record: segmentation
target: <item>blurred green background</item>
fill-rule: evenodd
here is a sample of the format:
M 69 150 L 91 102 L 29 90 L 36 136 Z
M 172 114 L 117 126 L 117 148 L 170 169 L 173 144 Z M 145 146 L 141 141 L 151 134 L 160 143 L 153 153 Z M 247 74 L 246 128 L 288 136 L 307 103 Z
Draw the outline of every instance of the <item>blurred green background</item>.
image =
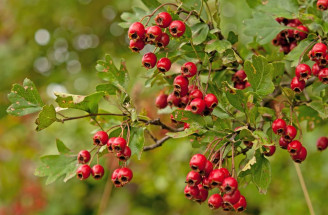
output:
M 87 94 L 93 92 L 99 82 L 94 68 L 98 59 L 109 52 L 117 61 L 124 56 L 131 76 L 136 77 L 134 85 L 130 89 L 138 109 L 146 108 L 150 116 L 155 117 L 154 99 L 160 89 L 150 90 L 144 88 L 143 69 L 140 62 L 142 56 L 130 53 L 125 29 L 119 26 L 120 14 L 125 11 L 131 11 L 133 6 L 145 7 L 139 0 L 61 0 L 55 1 L 33 0 L 1 0 L 0 5 L 0 121 L 0 214 L 45 214 L 49 215 L 66 214 L 97 214 L 108 174 L 100 181 L 88 180 L 83 182 L 73 179 L 65 183 L 60 180 L 46 187 L 45 179 L 34 176 L 34 170 L 42 154 L 56 154 L 55 139 L 60 138 L 64 143 L 77 152 L 82 149 L 91 147 L 91 134 L 96 128 L 89 124 L 88 120 L 72 121 L 62 125 L 58 123 L 43 131 L 36 133 L 34 127 L 35 115 L 18 118 L 6 115 L 5 110 L 9 104 L 6 96 L 13 83 L 21 83 L 26 76 L 34 81 L 43 99 L 49 103 L 53 103 L 53 91 L 68 92 L 75 94 Z M 143 154 L 140 161 L 134 158 L 130 165 L 134 172 L 134 178 L 131 184 L 121 189 L 113 189 L 109 198 L 104 205 L 104 214 L 136 215 L 227 214 L 221 211 L 210 211 L 206 204 L 200 205 L 186 199 L 183 194 L 185 174 L 189 171 L 188 164 L 191 154 L 198 151 L 191 148 L 188 140 L 170 141 L 160 148 Z M 309 214 L 293 163 L 285 151 L 278 149 L 276 155 L 272 157 L 272 182 L 266 195 L 260 195 L 253 184 L 239 188 L 249 203 L 245 214 L 275 215 L 280 214 Z M 317 214 L 328 214 L 325 200 L 328 187 L 328 152 L 317 152 L 315 145 L 317 138 L 328 133 L 328 125 L 305 134 L 304 143 L 308 150 L 308 158 L 301 166 L 315 210 Z M 251 16 L 251 11 L 243 0 L 221 0 L 223 26 L 222 29 L 224 34 L 232 30 L 239 34 L 242 42 L 251 40 L 242 35 L 243 20 Z M 165 121 L 168 122 L 168 116 L 164 114 Z M 240 49 L 247 48 L 240 43 Z M 147 139 L 147 144 L 151 144 L 151 140 Z M 110 164 L 104 164 L 108 169 Z M 162 135 L 159 131 L 156 135 Z

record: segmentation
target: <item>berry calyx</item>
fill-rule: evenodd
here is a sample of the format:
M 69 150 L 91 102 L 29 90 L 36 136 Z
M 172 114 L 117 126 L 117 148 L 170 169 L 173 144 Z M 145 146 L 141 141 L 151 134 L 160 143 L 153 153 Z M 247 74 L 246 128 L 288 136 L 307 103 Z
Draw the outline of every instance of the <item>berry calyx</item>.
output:
M 171 61 L 167 58 L 163 58 L 159 59 L 157 63 L 157 67 L 160 72 L 164 73 L 170 70 L 171 66 Z
M 265 150 L 263 153 L 264 155 L 268 157 L 273 155 L 274 154 L 276 150 L 276 146 L 274 145 L 270 145 L 272 146 L 263 146 Z
M 223 204 L 227 205 L 227 206 L 236 204 L 239 200 L 241 195 L 239 190 L 235 190 L 233 193 L 229 194 L 225 193 L 227 194 L 224 194 L 222 200 L 223 198 Z
M 311 50 L 311 55 L 316 59 L 324 58 L 326 56 L 327 50 L 327 46 L 325 44 L 321 43 L 316 43 L 318 44 L 315 44 Z
M 189 83 L 188 79 L 182 75 L 178 75 L 174 80 L 173 82 L 174 88 L 174 92 L 175 96 L 179 97 L 183 97 L 183 96 L 187 95 L 188 91 L 188 87 Z
M 327 10 L 328 6 L 328 1 L 326 0 L 318 0 L 317 3 L 317 7 L 318 9 L 323 11 L 326 10 Z
M 222 169 L 224 168 L 219 168 L 221 169 L 216 169 L 212 171 L 211 172 L 208 177 L 210 185 L 212 188 L 216 187 L 220 187 L 222 184 L 224 179 L 226 178 L 226 174 L 224 170 Z
M 200 173 L 194 171 L 190 171 L 187 175 L 186 177 L 186 181 L 185 182 L 190 186 L 197 186 L 202 180 Z
M 168 95 L 167 95 L 163 93 L 162 93 L 158 96 L 157 97 L 155 103 L 157 108 L 161 109 L 165 108 L 168 104 L 167 99 L 168 99 Z
M 318 77 L 321 82 L 325 84 L 328 84 L 328 68 L 325 68 L 323 69 L 319 72 Z
M 193 77 L 197 72 L 197 66 L 192 62 L 188 62 L 184 64 L 181 68 L 181 72 L 183 76 L 188 77 Z
M 130 40 L 129 48 L 134 52 L 138 52 L 137 53 L 143 49 L 145 45 L 145 44 L 143 40 Z
M 325 136 L 321 137 L 317 140 L 317 144 L 316 145 L 318 150 L 321 151 L 325 150 L 328 146 L 328 137 L 323 137 Z
M 208 177 L 204 177 L 202 180 L 202 184 L 204 189 L 208 190 L 212 189 L 211 188 L 210 182 Z
M 181 37 L 184 33 L 186 29 L 185 24 L 185 23 L 179 20 L 174 20 L 174 22 L 173 20 L 169 26 L 169 28 L 170 34 L 174 37 Z
M 232 177 L 228 177 L 223 180 L 221 188 L 222 188 L 223 192 L 225 192 L 227 194 L 231 194 L 237 190 L 238 188 L 238 183 L 236 179 Z
M 208 200 L 208 205 L 210 209 L 217 209 L 221 207 L 223 203 L 223 201 L 221 195 L 220 195 L 216 193 L 216 194 L 211 195 Z
M 286 128 L 284 136 L 284 139 L 290 142 L 291 141 L 295 138 L 297 134 L 297 130 L 294 126 L 290 125 L 289 124 Z
M 199 190 L 197 186 L 191 186 L 187 185 L 184 190 L 184 193 L 186 198 L 191 200 L 196 198 L 199 194 Z
M 98 180 L 102 178 L 104 174 L 104 170 L 103 166 L 102 166 L 98 164 L 97 164 L 93 166 L 92 169 L 91 173 L 94 179 Z
M 164 28 L 168 27 L 171 23 L 172 22 L 172 18 L 170 14 L 166 12 L 162 12 L 160 13 L 155 17 L 155 21 L 158 26 L 162 28 Z
M 294 77 L 292 80 L 290 85 L 292 90 L 296 92 L 297 93 L 301 93 L 305 87 L 305 81 L 303 80 L 299 80 L 298 77 Z
M 285 139 L 284 139 L 283 135 L 281 138 L 280 136 L 279 143 L 280 147 L 283 149 L 287 149 L 289 143 L 290 142 Z
M 285 121 L 283 119 L 279 119 L 279 118 L 275 120 L 274 120 L 272 125 L 272 129 L 275 134 L 282 135 L 284 134 L 287 126 Z
M 76 172 L 78 179 L 83 180 L 87 179 L 90 175 L 92 171 L 90 166 L 86 164 L 81 165 L 79 168 L 78 168 Z
M 145 29 L 143 24 L 139 22 L 136 22 L 134 23 L 129 27 L 128 34 L 130 40 L 135 40 L 135 41 L 139 40 L 143 40 L 143 39 L 145 35 Z
M 180 102 L 178 106 L 180 108 L 185 108 L 189 102 L 189 96 L 187 95 L 185 96 L 184 96 L 180 98 Z
M 176 95 L 172 93 L 173 94 L 169 94 L 167 98 L 167 102 L 170 107 L 174 106 L 178 107 L 180 102 L 180 98 L 176 96 Z
M 204 110 L 206 105 L 205 106 L 205 101 L 203 99 L 197 98 L 193 100 L 192 100 L 190 104 L 191 108 L 191 112 L 195 113 L 196 114 L 202 114 Z
M 123 186 L 132 180 L 133 176 L 133 174 L 132 170 L 126 167 L 124 167 L 120 169 L 118 176 L 119 181 L 120 181 Z
M 189 99 L 192 100 L 196 98 L 202 99 L 203 98 L 203 94 L 199 89 L 196 89 L 192 90 L 189 94 Z
M 151 26 L 147 28 L 146 31 L 145 35 L 147 43 L 148 42 L 155 42 L 157 38 L 159 38 L 161 36 L 162 32 L 161 28 L 157 26 Z
M 218 101 L 217 97 L 213 94 L 210 93 L 210 94 L 205 95 L 204 100 L 207 108 L 213 109 L 217 106 L 218 102 Z
M 193 155 L 189 163 L 190 166 L 192 170 L 196 171 L 197 172 L 203 171 L 205 169 L 206 163 L 207 160 L 205 156 L 201 154 L 196 154 L 194 155 Z
M 129 146 L 125 146 L 124 150 L 121 151 L 116 154 L 116 156 L 120 161 L 125 162 L 131 157 L 131 150 Z
M 115 152 L 120 152 L 124 150 L 126 146 L 126 144 L 127 144 L 125 139 L 120 137 L 116 137 L 113 141 L 112 143 L 112 147 Z
M 169 35 L 163 32 L 160 37 L 157 38 L 155 42 L 156 46 L 160 48 L 164 48 L 165 47 L 169 44 L 170 40 Z
M 102 131 L 98 131 L 95 135 L 94 133 L 93 140 L 93 144 L 96 145 L 102 146 L 106 144 L 108 140 L 108 134 L 106 132 Z
M 78 154 L 77 158 L 78 162 L 78 163 L 83 164 L 88 163 L 90 160 L 91 156 L 89 151 L 85 150 L 81 150 Z
M 245 197 L 242 195 L 240 195 L 240 197 L 239 201 L 235 204 L 233 205 L 234 209 L 238 212 L 241 212 L 245 210 L 247 206 L 247 203 Z
M 296 67 L 295 72 L 296 78 L 297 76 L 299 80 L 304 80 L 308 79 L 311 75 L 311 70 L 310 66 L 309 66 L 306 64 L 300 64 Z
M 122 187 L 122 185 L 119 179 L 120 171 L 120 167 L 119 169 L 115 169 L 112 174 L 111 179 L 115 187 Z
M 150 69 L 154 67 L 156 65 L 157 59 L 156 55 L 154 53 L 150 52 L 145 54 L 144 54 L 142 58 L 142 64 L 146 69 Z
M 303 146 L 302 146 L 301 142 L 300 142 L 296 140 L 293 141 L 288 144 L 288 149 L 287 149 L 291 155 L 295 155 L 298 154 Z
M 306 38 L 309 31 L 308 28 L 302 25 L 295 27 L 300 30 L 294 30 L 294 32 L 293 33 L 296 40 L 302 40 Z
M 302 147 L 299 152 L 295 155 L 292 155 L 292 159 L 296 162 L 299 163 L 303 162 L 306 158 L 307 156 L 307 152 L 306 148 L 302 146 Z
M 107 147 L 108 151 L 112 153 L 113 151 L 114 153 L 114 150 L 112 144 L 116 138 L 117 137 L 113 137 L 109 138 L 109 139 L 107 143 Z

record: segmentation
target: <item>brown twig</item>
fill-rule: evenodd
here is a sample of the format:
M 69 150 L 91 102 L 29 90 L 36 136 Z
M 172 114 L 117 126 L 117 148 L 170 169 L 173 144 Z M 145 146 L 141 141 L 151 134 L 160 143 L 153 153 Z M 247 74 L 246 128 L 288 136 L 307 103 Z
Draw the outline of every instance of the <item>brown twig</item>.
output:
M 144 122 L 147 126 L 148 124 L 161 126 L 162 129 L 164 129 L 168 130 L 172 132 L 178 132 L 183 130 L 183 127 L 182 129 L 180 128 L 174 128 L 164 124 L 164 122 L 163 124 L 159 118 L 152 120 L 138 119 L 138 121 Z
M 162 144 L 166 141 L 172 137 L 169 136 L 164 136 L 164 137 L 158 140 L 157 140 L 155 144 L 149 146 L 145 146 L 143 149 L 143 151 L 147 151 L 152 150 L 161 146 L 162 146 Z

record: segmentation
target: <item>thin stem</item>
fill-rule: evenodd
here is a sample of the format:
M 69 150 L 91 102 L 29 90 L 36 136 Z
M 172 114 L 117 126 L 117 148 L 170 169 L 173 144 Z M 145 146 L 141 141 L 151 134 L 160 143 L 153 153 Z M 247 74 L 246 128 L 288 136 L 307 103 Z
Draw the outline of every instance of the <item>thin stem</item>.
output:
M 88 164 L 89 165 L 91 165 L 92 162 L 96 154 L 97 155 L 99 153 L 101 146 L 97 146 L 98 148 L 98 150 L 96 152 L 91 158 Z
M 305 54 L 308 50 L 309 48 L 315 44 L 318 39 L 317 37 L 317 39 L 313 41 L 304 49 L 299 58 L 298 64 L 300 64 Z
M 183 128 L 174 128 L 164 124 L 164 122 L 163 124 L 159 118 L 152 120 L 139 119 L 137 120 L 143 122 L 147 125 L 148 124 L 161 126 L 163 130 L 164 129 L 169 130 L 169 131 L 174 132 L 178 132 L 183 130 Z
M 303 192 L 308 208 L 311 215 L 315 215 L 315 214 L 311 200 L 305 183 L 304 180 L 301 170 L 299 166 L 299 164 L 298 164 L 294 162 L 293 161 L 298 177 L 298 178 L 300 182 Z
M 196 56 L 199 61 L 199 62 L 203 62 L 202 61 L 199 56 L 193 44 L 192 39 L 189 40 L 191 41 L 189 41 L 191 46 L 193 50 L 196 55 Z
M 213 19 L 209 6 L 206 0 L 205 3 L 205 4 L 208 10 L 211 21 L 212 24 L 212 26 L 214 22 Z M 203 1 L 205 0 L 201 0 Z
M 89 114 L 81 116 L 74 117 L 70 117 L 62 119 L 59 121 L 63 122 L 71 120 L 79 119 L 88 117 L 97 116 L 105 115 L 112 116 L 127 116 L 127 114 L 122 114 L 106 113 L 99 113 L 95 114 Z
M 208 79 L 206 85 L 204 93 L 205 91 L 205 95 L 207 93 L 208 85 L 210 80 L 212 67 L 212 63 L 210 61 L 209 66 Z
M 207 152 L 211 147 L 214 142 L 218 140 L 218 138 L 214 138 L 214 140 L 209 143 L 206 149 L 203 154 L 205 155 Z M 215 148 L 214 146 L 213 148 Z M 212 148 L 212 150 L 213 150 L 213 149 Z M 210 154 L 211 154 L 211 153 L 210 152 Z
M 232 177 L 235 177 L 235 164 L 234 160 L 235 156 L 234 153 L 235 149 L 234 146 L 234 142 L 232 142 L 232 161 L 231 159 L 232 165 Z
M 151 17 L 161 8 L 167 5 L 169 5 L 174 6 L 178 8 L 179 6 L 177 4 L 171 3 L 166 3 L 164 4 L 163 4 L 159 6 L 149 15 L 144 16 L 140 21 L 141 22 L 142 22 L 144 18 L 148 17 L 148 20 L 146 24 L 145 25 L 145 26 L 148 25 L 149 22 Z
M 209 154 L 208 157 L 209 159 L 211 157 L 213 152 L 218 144 L 222 141 L 222 138 L 216 140 L 219 141 L 214 145 Z
M 190 17 L 194 11 L 190 11 L 189 13 L 183 22 L 186 22 Z
M 155 142 L 157 143 L 154 144 L 149 146 L 145 146 L 143 149 L 143 151 L 148 151 L 159 147 L 163 145 L 162 144 L 166 141 L 172 137 L 168 136 L 164 136 L 163 138 Z

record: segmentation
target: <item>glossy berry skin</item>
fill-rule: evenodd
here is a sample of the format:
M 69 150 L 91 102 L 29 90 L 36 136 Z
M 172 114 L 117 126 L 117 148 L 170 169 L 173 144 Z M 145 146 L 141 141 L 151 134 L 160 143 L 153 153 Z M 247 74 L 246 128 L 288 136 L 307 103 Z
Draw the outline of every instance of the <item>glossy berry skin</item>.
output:
M 186 62 L 181 68 L 181 74 L 184 76 L 190 78 L 188 77 L 193 77 L 197 72 L 197 66 L 192 62 Z
M 284 134 L 287 126 L 285 121 L 283 119 L 279 119 L 279 118 L 275 120 L 274 120 L 272 125 L 272 129 L 275 134 L 282 135 Z
M 129 48 L 134 52 L 138 52 L 137 53 L 143 49 L 145 45 L 145 44 L 143 40 L 130 40 Z
M 213 166 L 212 162 L 211 162 L 208 160 L 207 159 L 204 171 L 201 171 L 201 174 L 205 176 L 209 176 L 209 175 L 213 170 Z
M 300 151 L 295 155 L 292 155 L 292 158 L 295 162 L 300 163 L 304 161 L 306 159 L 307 155 L 307 151 L 305 147 L 302 147 Z
M 119 182 L 119 177 L 120 167 L 119 169 L 115 169 L 112 174 L 111 179 L 115 187 L 122 187 L 122 185 L 120 181 Z
M 208 205 L 210 209 L 217 209 L 221 207 L 223 203 L 223 199 L 222 199 L 221 195 L 220 195 L 216 193 L 216 194 L 211 195 L 208 200 Z
M 213 189 L 212 188 L 210 184 L 209 178 L 207 177 L 203 177 L 202 182 L 203 188 L 207 190 Z
M 144 54 L 142 58 L 142 64 L 146 69 L 150 69 L 154 67 L 156 65 L 157 59 L 156 55 L 154 53 L 150 52 L 145 54 Z
M 195 85 L 189 85 L 188 88 L 188 92 L 190 95 L 191 91 L 192 91 L 196 89 L 197 89 L 199 88 Z
M 181 37 L 184 33 L 186 29 L 184 22 L 183 22 L 179 20 L 174 20 L 174 22 L 173 20 L 169 26 L 169 28 L 170 34 L 174 37 Z
M 196 186 L 191 186 L 187 185 L 184 190 L 184 193 L 186 198 L 191 200 L 196 198 L 199 194 L 199 188 Z
M 203 93 L 198 89 L 194 89 L 196 90 L 192 90 L 189 94 L 189 99 L 192 100 L 196 98 L 202 99 L 203 97 Z
M 266 149 L 265 150 L 263 153 L 264 155 L 268 157 L 273 155 L 274 154 L 276 150 L 276 146 L 274 145 L 270 145 L 272 146 L 262 146 Z
M 78 179 L 83 180 L 87 179 L 90 175 L 92 171 L 90 166 L 86 164 L 81 165 L 79 168 L 78 168 L 76 172 Z
M 114 153 L 114 150 L 112 144 L 116 138 L 117 137 L 113 137 L 109 138 L 109 139 L 107 143 L 107 147 L 108 151 L 112 153 L 113 151 Z
M 202 177 L 201 177 L 200 173 L 194 171 L 190 171 L 187 175 L 186 177 L 186 181 L 185 182 L 190 186 L 197 186 L 202 181 Z
M 114 152 L 120 152 L 124 150 L 126 146 L 126 144 L 127 144 L 125 139 L 121 137 L 117 137 L 113 140 L 112 145 L 112 147 Z
M 98 145 L 102 146 L 106 144 L 108 140 L 108 134 L 106 132 L 102 131 L 98 131 L 95 135 L 94 133 L 93 139 L 93 143 L 94 145 Z
M 92 169 L 91 173 L 94 179 L 98 180 L 102 178 L 104 174 L 104 170 L 103 166 L 102 166 L 98 164 L 97 164 L 93 166 Z
M 284 139 L 290 142 L 291 141 L 295 138 L 297 134 L 297 130 L 294 126 L 290 125 L 289 124 L 286 128 L 285 134 L 284 135 Z
M 327 52 L 327 46 L 325 44 L 321 43 L 318 43 L 314 45 L 311 51 L 311 53 L 314 57 L 315 59 L 319 59 L 325 57 Z
M 124 150 L 117 153 L 116 156 L 120 161 L 125 162 L 131 157 L 131 150 L 129 146 L 125 146 Z
M 191 108 L 191 112 L 195 113 L 196 114 L 202 114 L 204 110 L 206 105 L 205 106 L 205 101 L 202 99 L 197 98 L 193 100 L 192 100 L 190 104 Z
M 157 41 L 155 40 L 160 37 L 162 33 L 162 31 L 160 27 L 156 26 L 150 26 L 150 27 L 146 29 L 146 33 L 145 35 L 147 39 L 147 41 L 153 42 Z
M 164 48 L 165 47 L 169 44 L 170 40 L 169 35 L 163 32 L 160 37 L 157 38 L 155 42 L 156 46 L 160 48 Z
M 230 173 L 229 173 L 228 169 L 224 168 L 220 168 L 220 169 L 224 174 L 226 178 L 229 177 L 230 177 Z
M 130 40 L 135 40 L 135 41 L 139 40 L 143 40 L 143 39 L 145 35 L 145 29 L 142 23 L 138 22 L 133 23 L 130 27 L 129 26 L 128 35 Z
M 189 102 L 189 96 L 187 95 L 185 96 L 184 96 L 180 98 L 180 102 L 178 106 L 180 108 L 185 108 Z
M 218 101 L 217 97 L 213 94 L 210 93 L 210 94 L 205 95 L 204 100 L 207 108 L 213 109 L 217 106 L 218 102 Z
M 200 193 L 196 196 L 195 201 L 199 203 L 201 203 L 205 201 L 206 201 L 206 200 L 208 196 L 208 190 L 203 187 L 202 184 L 199 184 L 198 186 L 199 192 Z
M 133 173 L 132 170 L 126 167 L 124 167 L 120 169 L 119 173 L 118 178 L 121 182 L 121 184 L 125 185 L 127 183 L 131 181 L 133 177 Z
M 311 70 L 310 66 L 309 66 L 306 64 L 299 64 L 296 68 L 295 70 L 295 74 L 298 79 L 300 80 L 304 80 L 308 79 L 311 75 Z
M 328 137 L 323 137 L 325 136 L 321 137 L 317 140 L 317 144 L 316 145 L 318 150 L 321 151 L 325 150 L 328 146 Z
M 232 177 L 228 177 L 224 179 L 222 183 L 221 187 L 224 193 L 225 192 L 227 194 L 231 194 L 237 190 L 238 188 L 238 183 L 236 179 Z
M 207 160 L 205 156 L 201 154 L 197 154 L 193 155 L 189 163 L 190 166 L 192 170 L 197 171 L 195 172 L 200 172 L 204 170 L 206 165 L 206 162 Z
M 226 174 L 223 169 L 222 171 L 223 168 L 219 169 L 215 169 L 212 171 L 211 172 L 208 177 L 210 185 L 213 189 L 215 187 L 219 187 L 221 186 L 223 182 L 226 177 Z
M 247 76 L 244 70 L 238 70 L 234 75 L 233 74 L 232 81 L 237 82 L 243 82 L 246 78 Z
M 233 206 L 235 210 L 235 211 L 240 212 L 244 211 L 246 209 L 247 205 L 247 203 L 245 197 L 242 195 L 240 195 L 240 197 L 239 201 L 235 204 Z
M 162 93 L 158 96 L 157 97 L 155 103 L 157 108 L 161 109 L 165 108 L 168 104 L 167 100 L 168 96 L 168 95 Z
M 318 77 L 321 82 L 325 84 L 328 84 L 328 68 L 325 68 L 323 69 L 319 72 Z
M 171 61 L 167 58 L 163 58 L 159 59 L 157 63 L 157 67 L 160 72 L 164 73 L 170 70 L 171 66 Z
M 181 75 L 178 75 L 174 80 L 173 84 L 174 86 L 174 94 L 178 97 L 182 97 L 186 95 L 187 95 L 188 91 L 188 88 L 189 82 L 187 78 Z
M 295 76 L 292 80 L 290 85 L 292 90 L 296 92 L 297 93 L 298 93 L 302 92 L 305 87 L 305 82 L 304 80 L 300 80 L 296 77 Z
M 180 98 L 176 96 L 174 95 L 176 94 L 171 93 L 173 94 L 169 94 L 167 98 L 167 101 L 168 105 L 172 107 L 173 105 L 177 107 L 178 107 L 178 106 L 180 102 Z
M 223 200 L 224 204 L 228 205 L 232 205 L 236 204 L 239 200 L 241 195 L 239 190 L 235 190 L 233 193 L 229 194 L 227 194 L 227 193 L 223 195 Z
M 296 140 L 293 141 L 288 144 L 288 148 L 287 149 L 291 155 L 294 155 L 298 154 L 303 146 L 302 146 L 301 142 L 300 142 Z
M 78 163 L 83 164 L 88 163 L 90 160 L 91 156 L 89 151 L 85 150 L 81 150 L 78 154 L 77 158 L 78 162 Z
M 318 76 L 319 73 L 321 69 L 324 69 L 321 67 L 316 63 L 312 66 L 312 73 L 314 76 Z
M 327 10 L 328 6 L 328 0 L 318 0 L 317 3 L 317 7 L 319 10 L 323 10 L 321 11 Z
M 294 36 L 296 40 L 302 40 L 306 38 L 309 31 L 308 28 L 302 25 L 298 26 L 297 25 L 297 29 L 300 29 L 298 30 L 294 30 Z
M 281 138 L 280 136 L 279 143 L 280 147 L 283 149 L 287 149 L 289 142 L 290 141 L 285 140 L 283 136 Z
M 162 28 L 166 28 L 171 24 L 172 20 L 172 18 L 170 14 L 166 12 L 162 12 L 160 13 L 155 17 L 155 21 L 158 26 Z

